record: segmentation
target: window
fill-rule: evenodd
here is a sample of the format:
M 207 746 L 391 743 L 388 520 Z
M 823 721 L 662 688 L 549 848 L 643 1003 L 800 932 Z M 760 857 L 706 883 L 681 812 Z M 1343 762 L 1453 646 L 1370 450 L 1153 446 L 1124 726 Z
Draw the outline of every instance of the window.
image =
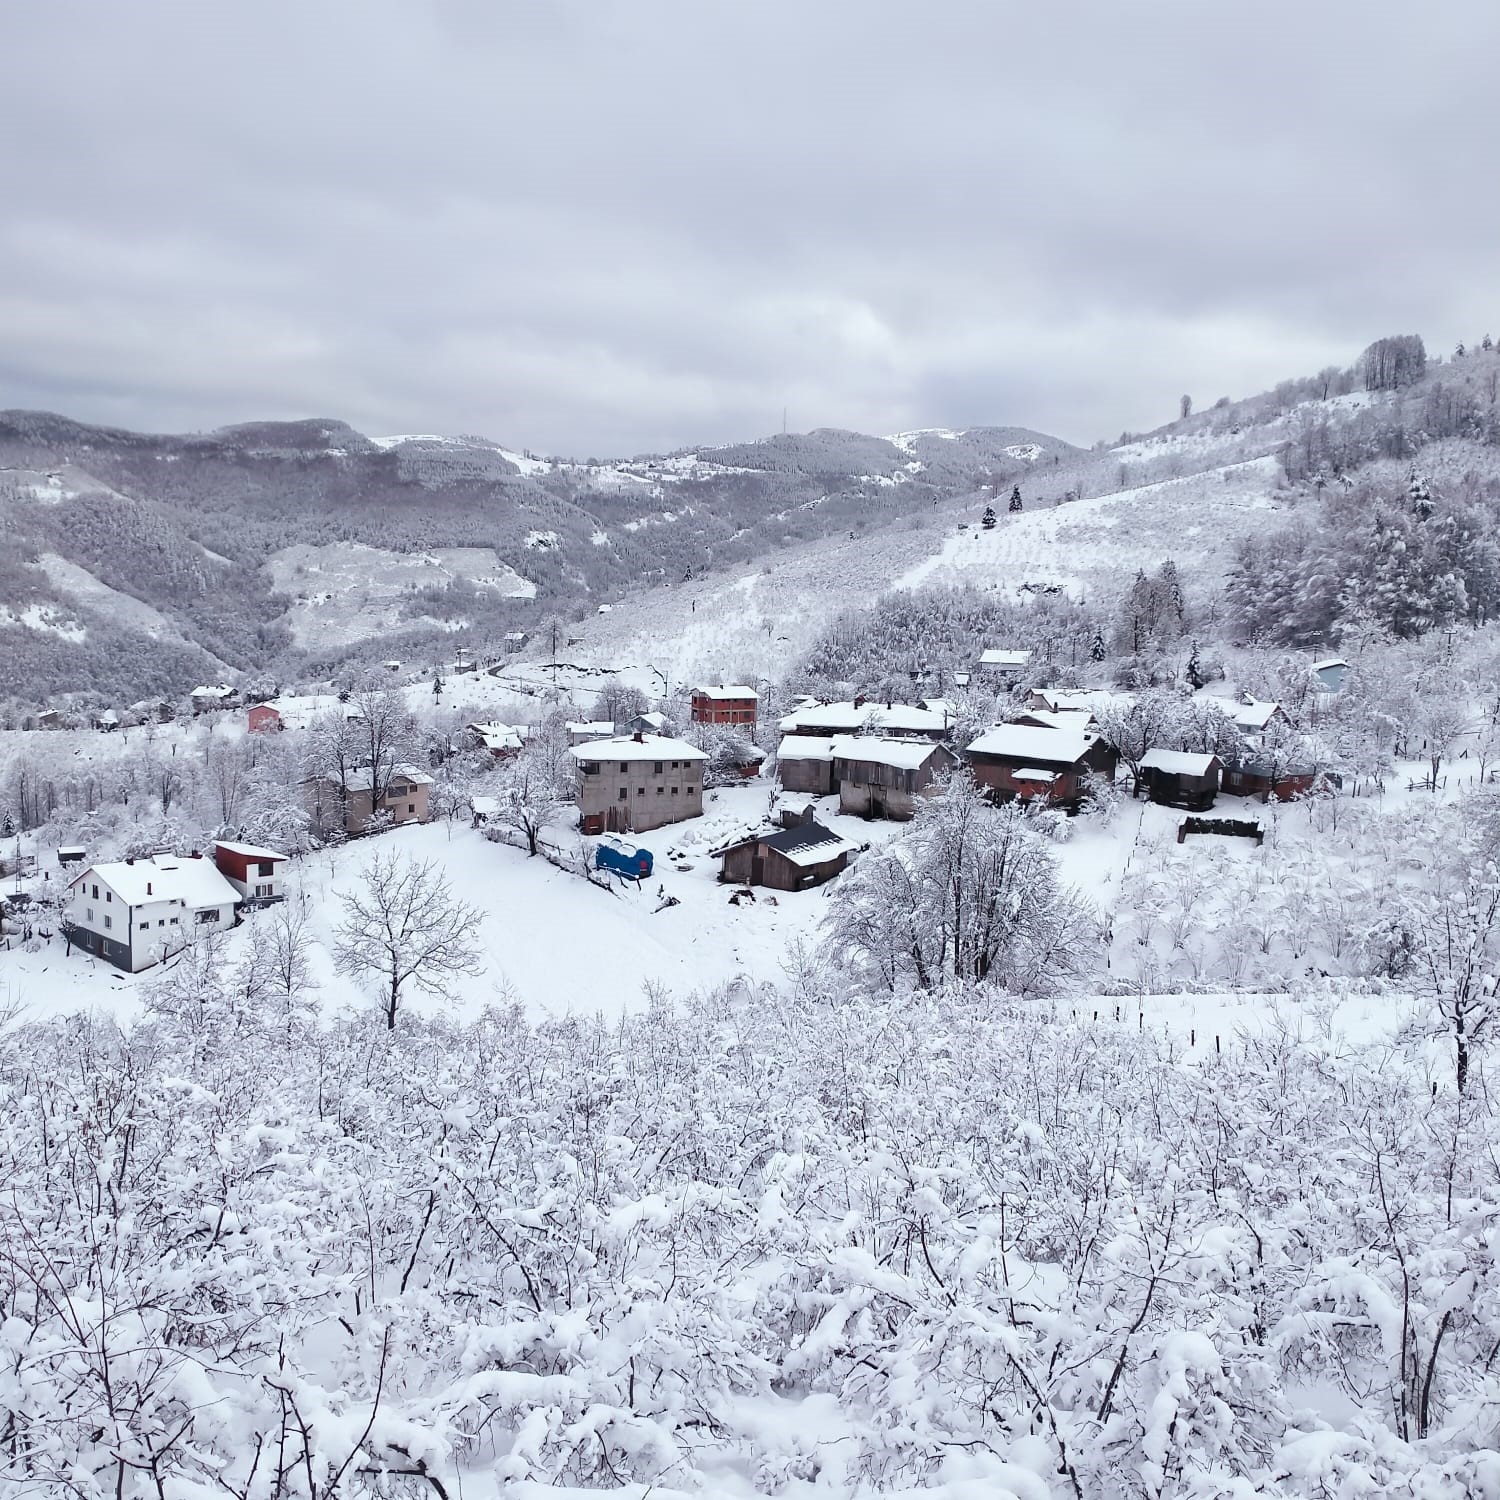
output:
M 654 775 L 662 775 L 664 768 L 664 763 L 659 761 L 654 763 L 653 768 Z
M 96 901 L 99 897 L 99 888 L 97 884 L 92 885 L 92 896 Z
M 270 876 L 274 873 L 271 861 L 263 861 L 258 863 L 257 874 L 261 876 Z
M 661 785 L 656 786 L 656 792 L 658 796 L 664 795 L 666 789 Z
M 196 919 L 199 924 L 214 923 L 218 921 L 219 914 L 217 908 L 208 908 L 197 912 Z
M 175 925 L 180 924 L 180 917 L 174 914 L 170 919 L 171 923 Z
M 86 920 L 91 923 L 94 921 L 94 909 L 91 907 L 86 907 Z
M 599 774 L 601 767 L 599 763 L 591 762 L 584 762 L 580 764 L 583 776 L 591 776 Z
M 112 928 L 112 917 L 109 915 L 104 915 L 103 924 L 106 929 Z
M 415 804 L 408 804 L 408 813 L 414 816 L 415 812 Z
M 139 923 L 139 931 L 150 931 L 150 923 L 148 921 Z
M 112 892 L 105 890 L 105 899 L 106 903 L 112 903 Z
M 166 919 L 158 919 L 157 924 L 158 928 L 164 927 L 166 924 Z
M 629 767 L 629 762 L 620 762 L 620 771 L 628 773 Z
M 618 795 L 618 800 L 623 801 L 628 799 L 628 788 L 624 787 L 620 787 Z
M 670 794 L 674 796 L 679 795 L 679 789 L 676 785 L 670 788 Z

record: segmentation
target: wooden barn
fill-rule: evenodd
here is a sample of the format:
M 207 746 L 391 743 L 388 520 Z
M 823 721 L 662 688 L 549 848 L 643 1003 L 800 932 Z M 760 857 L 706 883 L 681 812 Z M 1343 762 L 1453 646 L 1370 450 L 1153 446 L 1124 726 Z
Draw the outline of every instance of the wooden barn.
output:
M 964 754 L 977 784 L 998 801 L 1042 801 L 1071 810 L 1077 808 L 1090 774 L 1112 781 L 1118 760 L 1112 747 L 1098 736 L 1087 732 L 1077 723 L 1065 727 L 1043 722 L 1017 722 L 988 729 L 968 746 Z
M 790 892 L 820 885 L 843 871 L 855 846 L 814 820 L 788 828 L 757 833 L 721 850 L 721 882 L 754 885 Z
M 873 818 L 911 819 L 921 798 L 935 793 L 937 778 L 955 767 L 959 759 L 949 747 L 924 740 L 862 736 L 841 738 L 833 743 L 832 777 L 837 785 L 842 812 Z
M 1205 810 L 1213 806 L 1219 788 L 1223 766 L 1218 756 L 1209 754 L 1153 749 L 1141 760 L 1138 790 L 1144 790 L 1150 801 L 1194 811 Z
M 262 702 L 254 705 L 247 710 L 247 731 L 254 733 L 281 731 L 285 726 L 281 712 L 271 704 Z

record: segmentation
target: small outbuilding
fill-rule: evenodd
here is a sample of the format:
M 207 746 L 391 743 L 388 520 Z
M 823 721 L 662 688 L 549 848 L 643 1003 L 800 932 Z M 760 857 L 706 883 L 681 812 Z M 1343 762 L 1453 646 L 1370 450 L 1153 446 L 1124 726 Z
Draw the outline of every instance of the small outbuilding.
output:
M 254 907 L 273 903 L 284 899 L 280 867 L 286 864 L 288 857 L 285 853 L 254 845 L 221 841 L 214 844 L 214 863 L 219 871 L 239 895 L 241 904 Z
M 1151 801 L 1192 811 L 1205 810 L 1213 806 L 1219 788 L 1223 766 L 1218 756 L 1210 754 L 1154 749 L 1141 760 L 1137 788 L 1144 790 Z
M 1290 801 L 1311 791 L 1318 781 L 1317 767 L 1307 764 L 1284 766 L 1252 757 L 1223 766 L 1220 789 L 1226 795 L 1259 797 L 1264 803 L 1274 799 L 1280 802 Z
M 720 851 L 722 863 L 720 880 L 727 883 L 755 885 L 788 892 L 815 887 L 833 878 L 844 870 L 855 846 L 814 820 L 791 827 L 762 832 L 736 842 Z
M 253 733 L 278 732 L 286 727 L 280 710 L 269 703 L 263 701 L 248 708 L 246 716 L 247 730 Z

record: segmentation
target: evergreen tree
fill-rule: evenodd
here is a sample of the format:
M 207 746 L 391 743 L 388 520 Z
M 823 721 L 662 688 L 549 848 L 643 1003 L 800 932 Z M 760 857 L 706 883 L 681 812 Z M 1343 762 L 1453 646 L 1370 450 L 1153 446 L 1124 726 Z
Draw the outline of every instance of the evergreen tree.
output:
M 997 517 L 996 513 L 992 507 L 986 507 L 982 519 L 982 527 L 987 530 L 994 529 L 997 523 Z
M 1010 498 L 1008 509 L 1010 513 L 1020 513 L 1023 509 L 1023 503 L 1018 484 L 1013 487 L 1012 494 Z
M 1420 520 L 1428 520 L 1432 515 L 1435 508 L 1427 479 L 1414 469 L 1410 472 L 1408 488 L 1408 497 L 1413 514 Z
M 433 697 L 436 700 L 441 698 L 444 688 L 444 683 L 440 667 L 435 667 L 432 688 Z
M 1186 676 L 1190 685 L 1195 691 L 1203 686 L 1206 680 L 1202 668 L 1198 645 L 1195 639 L 1192 643 L 1190 653 L 1186 668 Z
M 1090 659 L 1096 663 L 1104 661 L 1107 655 L 1107 648 L 1102 631 L 1096 629 L 1089 651 Z

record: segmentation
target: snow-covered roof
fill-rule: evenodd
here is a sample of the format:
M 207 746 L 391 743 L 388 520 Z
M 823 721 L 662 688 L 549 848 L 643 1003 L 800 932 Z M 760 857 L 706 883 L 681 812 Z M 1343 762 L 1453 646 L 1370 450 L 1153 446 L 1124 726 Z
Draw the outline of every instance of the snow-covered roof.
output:
M 991 728 L 972 741 L 967 748 L 968 754 L 993 756 L 1020 761 L 1029 766 L 1074 765 L 1084 756 L 1097 737 L 1086 733 L 1081 727 L 1056 728 L 1017 724 L 1006 724 Z
M 835 858 L 842 853 L 853 852 L 857 846 L 836 833 L 815 822 L 809 822 L 792 829 L 783 830 L 765 837 L 763 842 L 800 868 L 811 867 Z
M 1265 702 L 1253 701 L 1247 704 L 1234 704 L 1231 716 L 1234 723 L 1240 728 L 1253 731 L 1263 730 L 1267 725 L 1281 710 L 1280 705 L 1274 702 Z
M 930 698 L 921 700 L 917 706 L 919 710 L 941 715 L 950 720 L 955 716 L 956 712 L 955 706 L 951 700 L 940 698 Z
M 704 752 L 683 740 L 643 734 L 639 737 L 621 737 L 595 741 L 570 748 L 570 754 L 580 762 L 609 761 L 625 762 L 630 761 L 684 760 L 699 761 L 708 759 Z
M 214 846 L 248 859 L 285 861 L 290 857 L 285 853 L 258 846 L 219 840 Z
M 1218 757 L 1210 754 L 1185 752 L 1162 749 L 1153 749 L 1147 753 L 1140 762 L 1141 769 L 1157 770 L 1169 775 L 1206 776 L 1219 762 Z
M 433 778 L 408 763 L 394 766 L 388 779 L 388 785 L 398 779 L 402 779 L 414 785 L 431 785 Z M 370 791 L 373 787 L 374 780 L 371 768 L 365 767 L 349 771 L 344 778 L 345 791 Z
M 499 810 L 499 801 L 496 797 L 483 795 L 474 795 L 469 799 L 471 808 L 474 813 L 483 816 L 491 815 Z
M 600 737 L 613 737 L 615 732 L 614 721 L 569 721 L 566 725 L 567 732 L 579 735 L 588 734 Z
M 486 748 L 492 751 L 501 750 L 520 750 L 523 742 L 523 732 L 518 728 L 497 722 L 472 723 L 467 727 L 480 739 Z
M 1083 729 L 1093 719 L 1088 710 L 1069 708 L 1056 710 L 1030 709 L 1011 722 L 1032 724 L 1037 727 L 1066 730 Z
M 753 700 L 758 702 L 758 694 L 753 688 L 743 685 L 718 685 L 697 687 L 693 690 L 696 695 L 715 700 Z
M 1030 650 L 990 648 L 982 651 L 979 660 L 981 666 L 1023 667 L 1030 661 L 1032 654 Z
M 838 740 L 806 735 L 794 735 L 783 739 L 777 751 L 777 757 L 780 762 L 789 760 L 827 762 L 832 760 Z
M 60 845 L 57 850 L 58 856 L 81 856 L 87 853 L 87 847 L 82 845 Z
M 929 734 L 943 732 L 951 721 L 951 715 L 909 705 L 871 701 L 858 704 L 851 701 L 814 705 L 798 709 L 779 721 L 783 733 L 794 734 L 807 731 L 851 732 L 862 729 L 879 729 L 897 732 Z
M 235 904 L 240 896 L 211 860 L 200 858 L 179 858 L 168 854 L 151 857 L 101 863 L 89 867 L 72 882 L 74 886 L 86 880 L 105 884 L 130 907 L 160 901 L 178 901 L 191 910 Z
M 213 686 L 200 685 L 193 690 L 189 697 L 196 698 L 225 698 L 234 694 L 236 690 L 232 686 L 220 684 Z
M 946 752 L 941 745 L 925 739 L 900 739 L 868 735 L 840 737 L 833 742 L 832 758 L 883 765 L 894 769 L 909 770 L 921 769 L 933 756 L 944 756 Z
M 658 732 L 666 727 L 667 719 L 665 714 L 654 711 L 647 711 L 634 716 L 631 722 L 639 722 L 647 725 Z
M 1332 657 L 1313 662 L 1311 666 L 1312 671 L 1317 672 L 1327 669 L 1342 667 L 1347 668 L 1348 664 L 1343 658 Z
M 1027 780 L 1050 783 L 1058 779 L 1058 773 L 1040 768 L 1021 768 L 1012 772 L 1014 779 L 1021 780 Z

